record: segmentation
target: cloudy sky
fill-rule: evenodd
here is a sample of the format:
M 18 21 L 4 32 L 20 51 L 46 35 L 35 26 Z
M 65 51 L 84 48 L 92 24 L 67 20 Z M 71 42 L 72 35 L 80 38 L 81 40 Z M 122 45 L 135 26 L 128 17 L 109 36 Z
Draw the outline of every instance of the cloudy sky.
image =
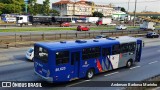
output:
M 160 0 L 137 0 L 137 11 L 140 11 L 138 12 L 146 10 L 149 11 L 160 12 Z M 128 1 L 129 3 L 129 11 L 132 12 L 133 12 L 135 3 L 134 4 L 135 0 L 90 0 L 88 1 L 93 1 L 97 4 L 108 4 L 112 3 L 113 5 L 123 7 L 127 10 L 128 10 Z M 50 0 L 50 6 L 51 4 L 52 3 L 57 2 L 61 0 Z M 45 0 L 37 0 L 38 3 L 41 3 Z M 74 1 L 80 1 L 78 0 L 71 0 Z

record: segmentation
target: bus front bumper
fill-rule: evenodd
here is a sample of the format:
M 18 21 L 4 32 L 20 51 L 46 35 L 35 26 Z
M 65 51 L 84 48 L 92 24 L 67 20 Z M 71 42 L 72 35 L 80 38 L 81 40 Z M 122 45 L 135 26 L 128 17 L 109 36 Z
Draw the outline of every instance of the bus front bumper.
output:
M 51 77 L 45 77 L 41 75 L 34 70 L 35 74 L 40 77 L 44 80 L 50 83 L 53 83 L 53 78 Z

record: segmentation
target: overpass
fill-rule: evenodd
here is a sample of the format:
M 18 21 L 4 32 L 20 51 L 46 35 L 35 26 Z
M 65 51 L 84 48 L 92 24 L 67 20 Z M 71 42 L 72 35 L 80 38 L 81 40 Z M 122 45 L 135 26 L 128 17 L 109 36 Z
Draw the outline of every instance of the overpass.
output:
M 138 17 L 144 20 L 152 22 L 160 23 L 160 19 L 153 19 L 149 17 L 160 17 L 160 13 L 156 12 L 137 12 L 136 15 L 136 17 Z M 134 16 L 134 13 L 129 12 L 128 14 L 131 16 Z
M 160 17 L 160 13 L 158 12 L 138 12 L 137 11 L 136 16 L 153 16 Z M 134 13 L 132 12 L 127 13 L 132 16 L 134 16 Z

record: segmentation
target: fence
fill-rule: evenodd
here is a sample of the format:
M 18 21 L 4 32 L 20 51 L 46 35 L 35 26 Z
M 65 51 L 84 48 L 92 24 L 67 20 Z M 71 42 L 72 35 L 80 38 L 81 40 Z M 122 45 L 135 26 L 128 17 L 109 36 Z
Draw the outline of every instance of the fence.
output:
M 104 31 L 98 32 L 98 31 L 82 32 L 71 32 L 55 33 L 49 33 L 33 34 L 32 33 L 21 35 L 17 33 L 17 34 L 15 33 L 14 35 L 0 36 L 0 48 L 16 47 L 23 46 L 33 45 L 35 42 L 44 41 L 57 41 L 71 39 L 78 39 L 93 38 L 97 36 L 97 35 L 101 35 L 101 34 L 109 36 L 119 36 L 123 35 L 136 36 L 134 37 L 139 36 L 143 36 L 145 35 L 147 31 L 137 30 L 125 30 L 119 31 L 115 30 L 117 31 Z M 160 33 L 160 30 L 155 30 L 159 33 Z

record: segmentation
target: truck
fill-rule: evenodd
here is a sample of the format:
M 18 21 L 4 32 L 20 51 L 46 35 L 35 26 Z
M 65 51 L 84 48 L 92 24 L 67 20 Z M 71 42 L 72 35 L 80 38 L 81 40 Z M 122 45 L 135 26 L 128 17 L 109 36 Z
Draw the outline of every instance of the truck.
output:
M 97 27 L 99 25 L 106 25 L 111 24 L 112 20 L 111 18 L 100 18 L 96 23 Z
M 12 22 L 16 22 L 16 18 L 14 17 L 9 17 L 2 20 L 7 23 Z
M 140 29 L 149 30 L 155 30 L 155 26 L 154 28 L 155 23 L 153 22 L 144 21 L 141 25 L 140 23 Z
M 33 25 L 43 24 L 47 25 L 51 25 L 56 22 L 59 22 L 60 24 L 64 22 L 71 22 L 71 18 L 69 17 L 60 17 L 56 16 L 58 17 L 54 16 L 32 16 L 20 15 L 16 17 L 16 20 L 17 24 L 21 25 L 20 26 L 32 24 Z
M 16 22 L 16 18 L 15 15 L 7 14 L 2 14 L 1 16 L 1 20 L 7 23 L 12 22 Z
M 99 19 L 99 17 L 87 17 L 86 20 L 86 22 L 91 23 L 96 23 Z
M 16 17 L 17 24 L 20 24 L 21 26 L 24 25 L 29 25 L 30 24 L 35 25 L 40 24 L 51 25 L 53 21 L 54 22 L 55 22 L 55 18 L 54 18 L 50 16 L 29 16 L 21 15 Z

